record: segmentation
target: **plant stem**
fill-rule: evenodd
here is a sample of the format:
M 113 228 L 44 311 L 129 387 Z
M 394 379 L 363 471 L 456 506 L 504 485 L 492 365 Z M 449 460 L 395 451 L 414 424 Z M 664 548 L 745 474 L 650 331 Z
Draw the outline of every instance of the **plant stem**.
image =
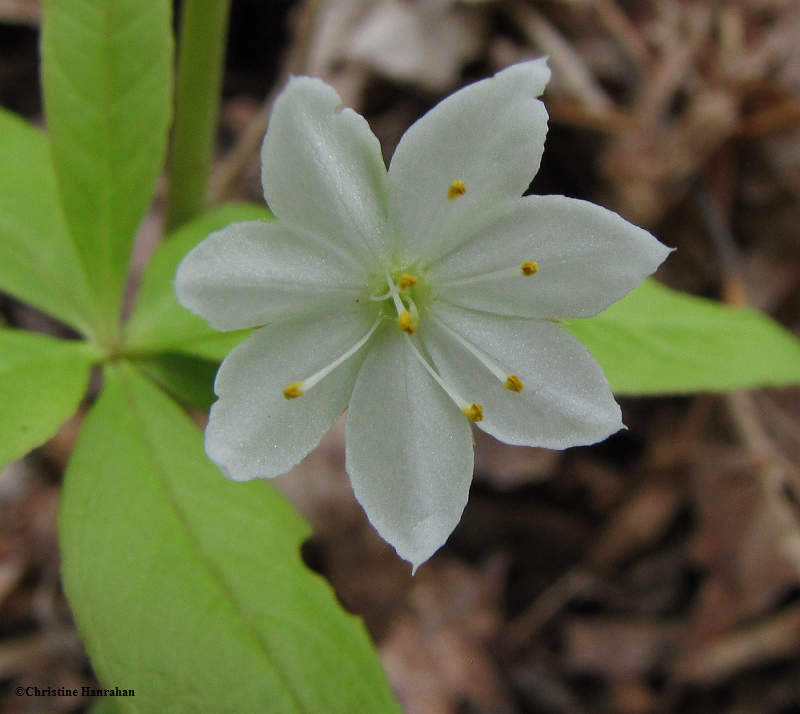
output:
M 166 213 L 166 231 L 171 231 L 200 214 L 205 207 L 208 179 L 215 140 L 230 0 L 184 0 L 181 19 L 174 122 L 171 151 L 168 167 L 168 189 Z

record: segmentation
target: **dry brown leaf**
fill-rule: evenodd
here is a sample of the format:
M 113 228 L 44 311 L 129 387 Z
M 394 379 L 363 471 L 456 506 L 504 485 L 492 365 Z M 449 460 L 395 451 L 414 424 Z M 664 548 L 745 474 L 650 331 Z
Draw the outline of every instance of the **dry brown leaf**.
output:
M 442 92 L 452 88 L 457 81 L 462 67 L 469 61 L 476 58 L 483 44 L 484 24 L 482 14 L 461 6 L 452 0 L 417 0 L 413 2 L 401 2 L 397 0 L 378 0 L 361 24 L 353 29 L 348 45 L 344 48 L 344 54 L 351 60 L 364 62 L 377 73 L 398 82 L 416 85 L 433 92 Z
M 396 0 L 329 0 L 320 11 L 310 52 L 307 72 L 327 78 L 349 71 L 341 67 L 342 63 L 362 65 L 371 71 L 395 81 L 421 87 L 428 91 L 443 92 L 453 87 L 458 81 L 462 67 L 468 62 L 476 59 L 482 47 L 485 30 L 484 13 L 476 8 L 468 8 L 452 0 L 418 0 L 411 2 Z M 350 103 L 347 92 L 342 96 Z
M 644 676 L 659 668 L 664 668 L 667 661 L 672 658 L 681 639 L 685 628 L 682 624 L 639 618 L 614 618 L 608 617 L 586 618 L 575 617 L 567 619 L 564 629 L 564 662 L 571 671 L 623 680 Z
M 0 0 L 0 22 L 11 24 L 21 24 L 34 26 L 38 26 L 41 22 L 41 4 L 40 0 Z
M 736 132 L 739 109 L 728 91 L 708 88 L 695 96 L 679 120 L 657 124 L 645 117 L 642 122 L 638 114 L 634 116 L 636 123 L 621 131 L 615 140 L 609 143 L 599 160 L 601 168 L 613 187 L 616 206 L 621 213 L 635 223 L 647 226 L 656 223 L 684 194 L 692 177 L 702 170 L 706 161 Z
M 706 645 L 690 651 L 678 664 L 677 673 L 679 678 L 685 681 L 707 684 L 716 683 L 747 667 L 761 666 L 781 658 L 800 656 L 800 605 L 794 605 L 768 620 L 736 630 L 711 641 Z
M 561 457 L 562 452 L 545 449 L 510 445 L 502 443 L 480 430 L 475 430 L 475 469 L 476 477 L 491 484 L 500 490 L 509 490 L 524 484 L 548 479 L 555 471 Z
M 675 516 L 680 505 L 680 496 L 677 490 L 665 484 L 648 483 L 637 492 L 610 517 L 591 550 L 590 559 L 598 567 L 607 568 L 656 540 L 663 533 Z
M 501 622 L 499 600 L 505 568 L 501 559 L 489 560 L 481 570 L 473 569 L 456 560 L 437 557 L 420 569 L 409 594 L 410 610 L 402 613 L 395 618 L 380 648 L 381 656 L 394 690 L 406 714 L 455 714 L 464 700 L 474 703 L 478 710 L 501 714 L 514 711 L 512 703 L 504 689 L 487 650 L 487 644 Z
M 784 493 L 767 488 L 756 479 L 753 466 L 748 469 L 720 469 L 716 471 L 703 470 L 698 473 L 694 495 L 700 524 L 692 543 L 692 554 L 695 560 L 709 570 L 692 617 L 693 625 L 689 641 L 696 646 L 731 628 L 744 619 L 762 614 L 788 591 L 800 585 L 800 523 Z

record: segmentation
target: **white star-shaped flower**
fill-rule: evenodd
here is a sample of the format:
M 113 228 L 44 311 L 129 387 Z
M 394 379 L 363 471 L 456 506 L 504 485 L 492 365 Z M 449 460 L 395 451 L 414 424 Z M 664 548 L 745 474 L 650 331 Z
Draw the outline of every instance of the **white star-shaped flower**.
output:
M 445 99 L 413 125 L 400 140 L 387 173 L 378 141 L 362 116 L 343 106 L 336 91 L 318 79 L 295 77 L 277 99 L 262 148 L 264 195 L 276 221 L 235 223 L 210 236 L 184 257 L 176 279 L 179 301 L 221 331 L 261 326 L 223 361 L 214 386 L 219 399 L 212 407 L 205 440 L 207 453 L 231 479 L 279 476 L 301 461 L 347 408 L 346 466 L 356 496 L 380 535 L 415 567 L 430 557 L 454 530 L 466 505 L 473 467 L 472 423 L 506 443 L 559 449 L 601 441 L 622 427 L 620 411 L 599 365 L 555 320 L 595 315 L 628 293 L 662 262 L 669 250 L 645 231 L 593 204 L 560 196 L 522 196 L 540 165 L 548 116 L 539 97 L 550 76 L 544 59 L 514 65 Z

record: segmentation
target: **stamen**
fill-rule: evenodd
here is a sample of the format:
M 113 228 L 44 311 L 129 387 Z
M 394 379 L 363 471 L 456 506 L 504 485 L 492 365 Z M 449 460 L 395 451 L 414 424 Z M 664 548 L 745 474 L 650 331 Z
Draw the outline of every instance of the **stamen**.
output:
M 539 271 L 539 266 L 537 261 L 531 260 L 522 263 L 520 267 L 521 271 L 524 276 L 529 276 L 533 275 Z
M 523 390 L 524 384 L 518 376 L 509 374 L 501 369 L 499 365 L 483 351 L 478 348 L 439 318 L 435 313 L 431 312 L 430 316 L 463 347 L 477 359 L 509 390 L 513 392 L 519 392 Z
M 407 342 L 416 356 L 422 364 L 425 369 L 450 398 L 471 421 L 480 421 L 483 417 L 483 409 L 481 405 L 476 403 L 469 403 L 462 399 L 455 390 L 449 387 L 421 354 L 411 338 L 407 337 Z
M 483 409 L 481 405 L 476 403 L 473 403 L 469 405 L 462 408 L 462 413 L 464 413 L 470 421 L 475 422 L 482 421 L 483 417 Z
M 407 273 L 403 273 L 400 277 L 398 281 L 397 286 L 400 291 L 404 291 L 408 290 L 411 286 L 415 285 L 418 281 L 417 277 L 413 275 Z
M 507 379 L 505 380 L 504 385 L 508 390 L 515 392 L 520 392 L 524 389 L 524 384 L 520 378 L 516 375 L 509 375 Z
M 369 296 L 371 301 L 379 302 L 390 298 L 394 298 L 399 292 L 403 292 L 407 290 L 418 282 L 417 277 L 411 274 L 403 273 L 400 277 L 396 285 L 393 282 L 387 271 L 387 282 L 391 287 L 386 293 L 376 296 Z
M 448 281 L 448 280 L 439 281 L 438 284 L 443 287 L 450 287 L 461 286 L 491 280 L 498 280 L 506 278 L 521 277 L 529 277 L 539 272 L 540 268 L 537 261 L 531 260 L 523 262 L 519 267 L 511 267 L 485 273 Z
M 398 325 L 401 330 L 409 334 L 413 334 L 416 329 L 412 322 L 411 313 L 407 310 L 405 310 L 398 315 L 397 320 Z
M 287 399 L 292 399 L 300 397 L 304 394 L 303 383 L 302 381 L 296 381 L 289 384 L 283 391 L 283 396 Z
M 461 180 L 455 180 L 450 184 L 447 195 L 448 200 L 453 200 L 458 198 L 466 193 L 466 187 L 465 183 Z
M 314 386 L 359 350 L 369 339 L 375 331 L 381 322 L 380 316 L 373 324 L 367 333 L 339 357 L 322 369 L 304 380 L 291 382 L 283 391 L 283 396 L 287 399 L 292 399 L 300 397 Z
M 413 300 L 408 296 L 405 297 L 409 304 L 408 310 L 400 297 L 398 287 L 393 281 L 387 269 L 385 276 L 390 289 L 386 296 L 392 298 L 397 314 L 397 322 L 400 329 L 409 334 L 413 334 L 417 329 L 419 322 L 419 315 L 418 310 Z M 399 283 L 408 277 L 413 281 L 408 284 L 413 285 L 416 281 L 416 277 L 406 274 L 403 274 Z
M 409 297 L 409 310 L 404 310 L 397 318 L 398 325 L 401 330 L 409 334 L 413 334 L 417 329 L 419 325 L 419 314 L 415 303 Z

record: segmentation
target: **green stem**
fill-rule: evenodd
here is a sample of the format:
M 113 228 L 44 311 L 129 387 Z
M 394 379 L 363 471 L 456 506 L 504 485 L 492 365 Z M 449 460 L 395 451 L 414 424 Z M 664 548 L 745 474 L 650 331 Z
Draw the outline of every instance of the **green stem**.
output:
M 181 21 L 174 121 L 171 152 L 168 168 L 168 188 L 166 212 L 166 230 L 171 231 L 202 213 L 205 206 L 209 172 L 215 143 L 225 45 L 230 4 L 230 0 L 184 0 Z

